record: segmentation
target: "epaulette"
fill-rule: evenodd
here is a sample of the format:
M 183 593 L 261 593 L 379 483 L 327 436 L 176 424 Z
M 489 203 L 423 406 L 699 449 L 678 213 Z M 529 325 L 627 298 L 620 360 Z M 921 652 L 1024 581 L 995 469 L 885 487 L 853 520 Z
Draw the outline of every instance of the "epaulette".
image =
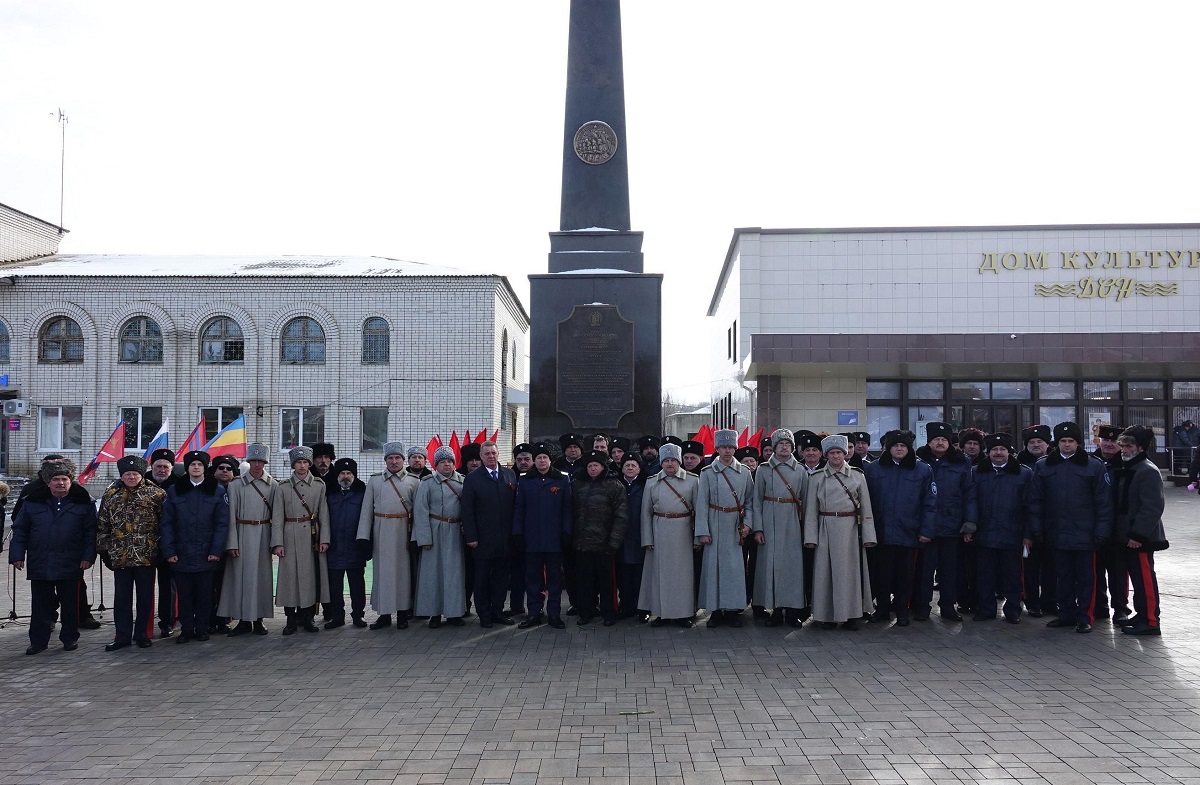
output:
M 384 472 L 377 472 L 379 473 L 374 473 L 369 476 L 373 477 L 378 477 L 383 476 Z
M 426 475 L 420 478 L 421 483 L 422 482 L 429 481 L 434 479 L 434 474 L 429 474 L 431 475 Z
M 852 471 L 855 471 L 861 474 L 865 474 L 862 469 L 862 468 L 855 466 L 847 464 Z

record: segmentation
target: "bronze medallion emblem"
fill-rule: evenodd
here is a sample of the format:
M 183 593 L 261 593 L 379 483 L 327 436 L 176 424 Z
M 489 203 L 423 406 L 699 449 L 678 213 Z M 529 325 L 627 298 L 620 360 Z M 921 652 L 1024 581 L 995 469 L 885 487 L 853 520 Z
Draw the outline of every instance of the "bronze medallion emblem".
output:
M 600 165 L 606 163 L 615 155 L 618 145 L 618 140 L 615 131 L 605 122 L 594 120 L 583 124 L 576 132 L 573 139 L 573 149 L 582 162 L 592 165 Z

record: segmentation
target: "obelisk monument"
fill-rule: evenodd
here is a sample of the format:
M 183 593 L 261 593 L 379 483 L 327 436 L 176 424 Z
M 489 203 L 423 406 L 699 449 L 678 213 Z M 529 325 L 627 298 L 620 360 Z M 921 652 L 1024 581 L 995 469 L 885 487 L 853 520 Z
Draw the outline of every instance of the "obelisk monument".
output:
M 661 274 L 643 274 L 642 233 L 631 231 L 628 180 L 620 11 L 620 0 L 571 0 L 559 232 L 550 232 L 549 274 L 530 275 L 531 296 L 530 365 L 531 371 L 530 436 L 533 441 L 552 440 L 569 431 L 596 432 L 632 437 L 661 433 Z

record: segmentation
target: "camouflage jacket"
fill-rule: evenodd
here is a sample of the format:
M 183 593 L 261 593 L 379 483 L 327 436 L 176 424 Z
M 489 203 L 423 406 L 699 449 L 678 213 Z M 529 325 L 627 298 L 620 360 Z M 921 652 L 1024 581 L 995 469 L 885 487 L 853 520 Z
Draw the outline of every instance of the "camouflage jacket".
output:
M 156 565 L 160 551 L 160 523 L 166 492 L 151 483 L 145 482 L 131 490 L 121 482 L 107 489 L 101 498 L 97 529 L 97 552 L 109 554 L 111 568 Z

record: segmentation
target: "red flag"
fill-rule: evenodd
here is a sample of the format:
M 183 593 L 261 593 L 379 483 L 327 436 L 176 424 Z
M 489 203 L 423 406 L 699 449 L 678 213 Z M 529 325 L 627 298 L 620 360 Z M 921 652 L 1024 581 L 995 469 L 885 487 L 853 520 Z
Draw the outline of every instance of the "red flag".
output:
M 462 446 L 468 444 L 472 442 L 472 438 L 470 434 L 469 429 L 465 429 L 461 442 Z
M 190 451 L 201 450 L 207 442 L 205 431 L 205 423 L 202 417 L 198 424 L 191 432 L 181 447 L 176 454 L 175 460 L 177 463 L 182 461 L 186 453 Z
M 499 430 L 500 429 L 495 429 L 491 437 L 490 441 L 495 442 L 497 442 Z
M 749 435 L 748 426 L 740 433 L 737 444 L 738 448 L 743 448 L 748 446 L 748 437 Z
M 705 455 L 712 455 L 715 451 L 715 432 L 711 425 L 705 424 L 694 439 L 704 445 Z
M 124 455 L 125 435 L 125 423 L 123 419 L 115 429 L 96 455 L 79 476 L 77 480 L 81 485 L 87 483 L 95 473 L 100 463 L 115 462 Z
M 428 459 L 432 461 L 434 457 L 436 450 L 443 445 L 440 435 L 436 435 L 431 438 L 427 444 L 426 449 Z
M 473 442 L 477 444 L 482 444 L 487 441 L 486 432 L 486 428 L 482 428 L 477 434 Z
M 761 440 L 763 436 L 763 428 L 761 427 L 748 439 L 748 446 L 752 446 L 759 450 L 760 448 Z
M 461 450 L 458 436 L 456 431 L 452 431 L 452 436 L 449 445 L 454 454 L 456 466 L 462 466 L 461 454 Z

